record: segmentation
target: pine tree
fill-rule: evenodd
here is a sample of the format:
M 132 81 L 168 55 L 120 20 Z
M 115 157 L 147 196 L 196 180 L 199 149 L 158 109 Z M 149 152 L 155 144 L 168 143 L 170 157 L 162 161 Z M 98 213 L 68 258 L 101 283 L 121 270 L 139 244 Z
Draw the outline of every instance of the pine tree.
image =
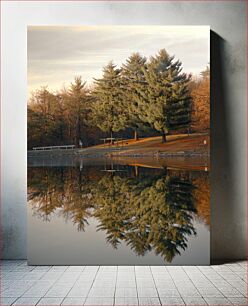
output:
M 121 90 L 120 68 L 118 70 L 112 61 L 107 66 L 103 68 L 103 78 L 95 80 L 95 87 L 93 91 L 93 96 L 95 100 L 92 109 L 92 123 L 98 127 L 104 132 L 110 133 L 111 143 L 113 143 L 113 132 L 117 132 L 127 127 L 127 113 L 124 106 L 123 101 L 123 96 Z
M 145 84 L 145 76 L 144 72 L 146 68 L 146 58 L 141 56 L 139 53 L 133 53 L 126 61 L 126 63 L 122 65 L 121 73 L 122 81 L 122 86 L 125 105 L 127 105 L 128 115 L 128 125 L 134 132 L 134 139 L 138 141 L 138 131 L 146 131 L 149 129 L 149 125 L 142 120 L 140 116 L 141 109 L 139 108 L 140 90 Z
M 70 136 L 74 143 L 78 147 L 79 145 L 79 141 L 82 137 L 83 130 L 87 125 L 89 121 L 89 116 L 90 102 L 89 92 L 86 87 L 86 82 L 82 81 L 81 77 L 75 77 L 74 81 L 66 91 L 62 97 L 64 97 L 64 105 L 66 109 L 66 115 L 68 122 L 69 132 Z
M 169 132 L 184 128 L 188 128 L 191 120 L 190 116 L 191 112 L 191 98 L 189 94 L 187 86 L 190 79 L 185 73 L 181 73 L 182 69 L 180 61 L 174 61 L 174 57 L 168 54 L 165 49 L 161 49 L 155 57 L 151 57 L 146 69 L 145 74 L 147 84 L 146 91 L 146 98 L 143 94 L 143 100 L 141 104 L 143 108 L 143 120 L 148 122 L 158 131 L 162 134 L 162 141 L 166 142 L 166 136 Z

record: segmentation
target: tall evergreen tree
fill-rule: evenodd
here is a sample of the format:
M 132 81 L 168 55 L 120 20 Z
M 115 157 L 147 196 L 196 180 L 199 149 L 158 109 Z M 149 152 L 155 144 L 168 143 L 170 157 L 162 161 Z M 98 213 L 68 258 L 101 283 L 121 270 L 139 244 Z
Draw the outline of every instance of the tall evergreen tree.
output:
M 82 81 L 81 77 L 75 77 L 74 81 L 66 91 L 64 97 L 63 95 L 65 102 L 64 102 L 66 110 L 66 116 L 68 121 L 68 125 L 70 137 L 77 147 L 79 146 L 79 142 L 83 136 L 83 131 L 85 127 L 89 123 L 90 99 L 89 92 L 86 87 L 86 82 Z
M 146 81 L 144 72 L 146 68 L 146 58 L 141 56 L 139 53 L 133 53 L 126 61 L 126 63 L 122 65 L 121 73 L 122 79 L 122 85 L 124 100 L 127 107 L 128 113 L 128 125 L 134 132 L 134 139 L 138 141 L 138 131 L 146 131 L 149 129 L 149 125 L 140 118 L 140 113 L 141 111 L 139 107 L 140 91 L 143 87 Z
M 104 132 L 110 133 L 111 143 L 113 143 L 113 132 L 117 132 L 127 127 L 127 112 L 125 109 L 123 101 L 123 96 L 121 90 L 120 68 L 118 70 L 112 61 L 107 66 L 103 68 L 103 78 L 95 80 L 95 87 L 93 91 L 93 96 L 95 100 L 92 109 L 92 123 L 98 127 Z
M 141 103 L 142 107 L 143 119 L 148 122 L 158 131 L 162 133 L 162 141 L 166 142 L 166 136 L 169 132 L 183 128 L 188 128 L 190 123 L 191 105 L 191 98 L 187 88 L 190 77 L 180 71 L 182 71 L 182 65 L 180 61 L 174 61 L 174 57 L 169 55 L 165 49 L 161 49 L 155 57 L 151 57 L 145 72 L 146 81 L 148 85 L 146 89 L 146 97 L 143 96 Z

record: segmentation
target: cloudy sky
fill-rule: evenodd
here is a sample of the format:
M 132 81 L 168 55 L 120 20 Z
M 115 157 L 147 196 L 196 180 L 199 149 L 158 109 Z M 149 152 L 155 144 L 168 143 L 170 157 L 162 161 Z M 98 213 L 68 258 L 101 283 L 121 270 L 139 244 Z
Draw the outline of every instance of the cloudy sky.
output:
M 48 86 L 51 90 L 56 90 L 68 85 L 72 82 L 75 76 L 81 76 L 89 84 L 93 83 L 93 78 L 99 78 L 102 74 L 102 67 L 106 65 L 112 59 L 116 65 L 120 65 L 134 52 L 139 52 L 148 58 L 157 53 L 159 49 L 164 48 L 177 59 L 182 60 L 184 72 L 198 74 L 206 67 L 209 62 L 209 35 L 210 31 L 208 26 L 55 26 L 30 26 L 28 29 L 28 76 L 29 94 L 34 90 L 42 86 Z

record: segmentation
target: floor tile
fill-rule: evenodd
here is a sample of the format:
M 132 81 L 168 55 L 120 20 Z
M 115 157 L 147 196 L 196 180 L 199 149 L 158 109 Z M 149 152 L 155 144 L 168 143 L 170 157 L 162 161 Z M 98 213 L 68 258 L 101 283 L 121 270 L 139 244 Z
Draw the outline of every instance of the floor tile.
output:
M 61 305 L 74 305 L 83 306 L 85 302 L 85 298 L 65 298 L 62 303 Z
M 131 288 L 123 287 L 125 288 L 119 287 L 121 288 L 116 288 L 115 295 L 115 297 L 121 297 L 130 298 L 137 297 L 137 289 L 135 288 Z
M 134 266 L 118 266 L 118 273 L 123 272 L 134 272 L 135 268 Z
M 117 287 L 130 287 L 128 288 L 132 287 L 130 288 L 136 287 L 136 284 L 135 279 L 131 280 L 123 279 L 117 279 L 116 286 Z
M 162 297 L 164 298 L 160 298 L 160 299 L 162 306 L 166 306 L 181 305 L 185 305 L 184 301 L 180 298 L 172 298 Z
M 71 286 L 65 285 L 64 286 L 62 285 L 58 286 L 60 285 L 56 285 L 54 286 L 50 289 L 48 291 L 45 296 L 46 297 L 51 297 L 55 298 L 60 297 L 65 297 L 67 295 L 71 288 Z
M 158 297 L 158 293 L 155 287 L 147 288 L 143 287 L 139 287 L 137 288 L 138 292 L 138 297 Z
M 41 305 L 48 306 L 53 305 L 57 306 L 61 304 L 63 300 L 63 298 L 42 298 L 37 305 Z
M 89 293 L 88 297 L 112 297 L 114 296 L 115 288 L 113 287 L 109 287 L 105 288 L 92 288 Z
M 87 306 L 85 305 L 91 306 L 95 305 L 100 306 L 104 305 L 109 306 L 114 305 L 114 298 L 87 298 L 84 305 Z
M 211 306 L 223 305 L 224 306 L 228 305 L 232 305 L 230 301 L 226 298 L 204 298 L 208 305 Z
M 155 283 L 154 283 L 153 279 L 136 278 L 136 282 L 138 287 L 147 288 L 155 287 Z
M 210 287 L 206 287 L 202 288 L 199 287 L 197 288 L 201 296 L 205 297 L 214 298 L 222 298 L 223 296 L 223 295 L 220 291 L 215 288 Z
M 207 304 L 204 299 L 200 297 L 201 298 L 197 297 L 183 297 L 183 299 L 186 305 L 198 306 L 207 305 Z
M 133 298 L 117 297 L 115 299 L 115 305 L 123 306 L 124 305 L 138 305 L 138 298 L 133 297 Z
M 180 297 L 180 295 L 177 289 L 173 289 L 161 288 L 157 288 L 159 296 L 160 297 L 169 297 L 173 298 L 176 297 Z
M 70 266 L 64 271 L 69 272 L 83 272 L 83 271 L 85 268 L 85 266 Z
M 139 306 L 149 306 L 147 305 L 159 306 L 161 305 L 160 300 L 157 298 L 145 297 L 147 298 L 138 298 L 139 302 Z
M 230 285 L 226 287 L 222 287 L 218 286 L 219 291 L 226 297 L 243 297 L 242 293 L 241 293 Z
M 91 286 L 89 285 L 79 285 L 81 286 L 77 286 L 71 287 L 73 288 L 69 291 L 68 296 L 69 297 L 87 297 L 88 294 L 90 290 Z
M 1 306 L 10 305 L 16 301 L 14 300 L 18 299 L 15 297 L 9 298 L 11 297 L 5 297 L 7 298 L 1 297 L 0 300 L 0 304 Z
M 246 306 L 248 305 L 248 302 L 247 298 L 228 298 L 228 299 L 233 305 L 237 305 L 241 306 L 245 305 Z
M 40 299 L 40 298 L 31 297 L 31 298 L 26 297 L 24 298 L 22 297 L 18 299 L 14 302 L 13 306 L 14 305 L 22 305 L 27 306 L 36 305 Z
M 32 287 L 22 295 L 25 297 L 43 297 L 47 292 L 51 286 L 50 284 L 42 284 L 44 285 L 37 284 Z

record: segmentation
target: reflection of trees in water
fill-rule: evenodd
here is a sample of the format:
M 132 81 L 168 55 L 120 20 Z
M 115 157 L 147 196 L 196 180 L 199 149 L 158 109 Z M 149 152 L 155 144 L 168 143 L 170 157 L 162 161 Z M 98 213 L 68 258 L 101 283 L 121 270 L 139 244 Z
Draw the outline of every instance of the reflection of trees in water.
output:
M 208 226 L 210 225 L 210 188 L 209 175 L 206 173 L 202 173 L 201 175 L 193 178 L 192 181 L 196 188 L 195 188 L 193 193 L 196 205 L 197 211 L 197 218 L 198 218 Z
M 143 180 L 123 178 L 116 176 L 106 176 L 99 182 L 96 194 L 96 201 L 97 205 L 95 210 L 94 215 L 100 222 L 99 229 L 107 231 L 107 241 L 111 243 L 114 247 L 123 240 L 139 255 L 144 255 L 147 251 L 154 250 L 156 254 L 162 255 L 166 261 L 171 261 L 176 254 L 180 254 L 179 250 L 187 248 L 187 237 L 196 233 L 192 223 L 193 215 L 195 211 L 192 193 L 193 189 L 193 185 L 186 179 L 178 177 L 171 177 L 165 173 L 158 176 L 144 178 Z
M 190 179 L 188 174 L 179 174 L 163 171 L 140 171 L 139 178 L 122 173 L 113 174 L 100 172 L 96 167 L 87 167 L 82 173 L 76 168 L 49 168 L 29 168 L 29 198 L 33 211 L 37 216 L 49 221 L 51 216 L 55 212 L 76 224 L 79 230 L 85 230 L 85 226 L 89 217 L 93 216 L 99 221 L 98 230 L 105 230 L 107 240 L 115 249 L 123 240 L 138 255 L 142 256 L 152 250 L 169 262 L 173 260 L 174 256 L 187 248 L 187 240 L 189 236 L 196 234 L 193 224 L 193 219 L 196 213 L 196 208 L 202 210 L 202 214 L 199 218 L 208 224 L 205 210 L 209 209 L 209 201 L 206 195 L 207 189 L 207 176 L 197 176 Z M 198 189 L 194 188 L 194 184 Z
M 43 219 L 49 221 L 53 213 L 57 213 L 62 216 L 67 220 L 71 220 L 75 224 L 76 224 L 79 230 L 84 230 L 88 217 L 90 217 L 90 210 L 93 206 L 92 201 L 92 180 L 89 181 L 90 173 L 85 173 L 84 175 L 76 168 L 65 169 L 63 168 L 51 168 L 53 169 L 45 168 L 31 168 L 28 172 L 28 191 L 29 195 L 28 198 L 32 207 L 34 214 Z

